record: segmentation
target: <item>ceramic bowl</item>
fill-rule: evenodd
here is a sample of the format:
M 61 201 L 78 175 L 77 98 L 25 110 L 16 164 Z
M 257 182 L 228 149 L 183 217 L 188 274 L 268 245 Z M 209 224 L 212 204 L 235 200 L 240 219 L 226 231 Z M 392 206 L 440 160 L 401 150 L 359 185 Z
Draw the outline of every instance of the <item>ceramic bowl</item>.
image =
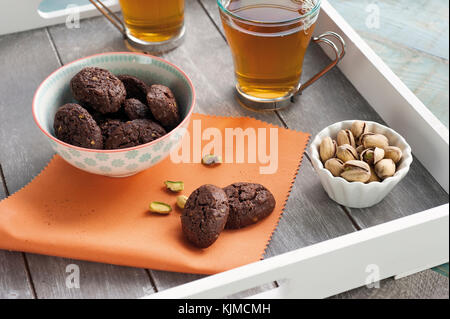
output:
M 322 139 L 328 136 L 335 138 L 340 130 L 345 129 L 350 129 L 353 121 L 342 121 L 329 126 L 316 135 L 311 144 L 310 151 L 312 163 L 316 171 L 325 190 L 331 199 L 344 206 L 355 208 L 365 208 L 373 206 L 382 201 L 389 193 L 407 174 L 413 159 L 411 148 L 403 137 L 393 130 L 385 126 L 375 122 L 365 121 L 368 125 L 369 131 L 385 135 L 389 140 L 391 146 L 397 146 L 403 151 L 403 158 L 397 165 L 397 170 L 394 176 L 386 179 L 381 182 L 375 182 L 367 184 L 356 182 L 351 183 L 340 177 L 335 177 L 325 168 L 320 159 L 319 148 Z
M 174 65 L 160 58 L 138 53 L 126 52 L 114 52 L 112 53 L 104 53 L 86 57 L 62 66 L 47 77 L 38 88 L 34 96 L 32 110 L 35 121 L 55 151 L 68 163 L 80 169 L 90 173 L 114 177 L 123 177 L 133 175 L 155 165 L 167 157 L 174 148 L 178 146 L 187 130 L 195 104 L 195 92 L 191 81 L 185 73 Z M 53 124 L 54 116 L 58 108 L 66 103 L 76 102 L 71 93 L 69 84 L 72 77 L 83 68 L 93 66 L 104 68 L 115 74 L 128 74 L 133 75 L 148 83 L 155 83 L 162 84 L 171 88 L 177 100 L 182 120 L 180 124 L 166 135 L 152 142 L 134 147 L 114 150 L 98 150 L 82 148 L 68 144 L 57 139 L 54 135 Z

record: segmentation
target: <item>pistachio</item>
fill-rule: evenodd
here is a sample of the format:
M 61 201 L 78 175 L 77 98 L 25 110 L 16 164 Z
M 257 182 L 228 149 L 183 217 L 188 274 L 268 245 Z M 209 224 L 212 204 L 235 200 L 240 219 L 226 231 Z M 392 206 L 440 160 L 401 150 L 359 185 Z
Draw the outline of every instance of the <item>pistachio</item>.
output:
M 360 160 L 364 161 L 370 165 L 374 165 L 376 164 L 384 158 L 385 154 L 384 150 L 380 148 L 376 147 L 377 148 L 372 148 L 364 150 L 360 155 Z
M 180 181 L 165 181 L 166 188 L 173 192 L 179 192 L 183 190 L 184 190 L 184 182 Z
M 373 148 L 377 147 L 382 149 L 386 148 L 389 144 L 388 138 L 381 134 L 368 133 L 364 133 L 360 138 L 360 144 L 364 146 L 364 148 Z
M 210 166 L 220 164 L 222 163 L 222 157 L 218 155 L 210 154 L 206 155 L 202 158 L 202 163 L 205 165 Z
M 176 199 L 176 203 L 179 208 L 184 209 L 186 202 L 188 198 L 187 196 L 183 195 L 178 195 Z
M 396 165 L 402 159 L 403 153 L 402 155 L 402 151 L 400 148 L 393 146 L 389 146 L 384 149 L 385 153 L 385 158 L 392 159 Z
M 358 155 L 356 150 L 352 146 L 348 144 L 344 144 L 344 145 L 339 146 L 336 153 L 337 157 L 345 163 L 345 162 L 358 159 Z
M 362 121 L 357 120 L 356 122 L 355 120 L 352 124 L 351 130 L 353 135 L 356 140 L 360 140 L 359 139 L 363 134 L 368 133 L 368 129 L 367 124 L 363 121 Z
M 149 206 L 149 211 L 154 213 L 166 215 L 170 213 L 172 211 L 172 207 L 168 204 L 162 202 L 158 202 L 154 201 L 155 202 L 151 202 Z
M 325 162 L 325 168 L 330 171 L 333 176 L 338 177 L 339 177 L 343 170 L 344 166 L 344 162 L 339 159 L 335 158 L 332 158 Z
M 340 146 L 346 144 L 348 144 L 355 148 L 356 147 L 355 140 L 353 134 L 350 130 L 342 130 L 338 132 L 337 137 L 337 144 Z
M 360 182 L 365 183 L 370 179 L 371 175 L 370 170 L 370 166 L 366 163 L 362 161 L 352 160 L 345 163 L 343 173 L 342 171 L 341 176 L 345 179 L 350 182 Z
M 375 170 L 373 166 L 370 166 L 370 171 L 371 175 L 369 180 L 365 183 L 379 182 L 381 181 L 379 177 L 376 175 Z
M 396 166 L 393 160 L 391 159 L 383 159 L 375 165 L 375 171 L 378 177 L 382 179 L 385 179 L 394 175 L 396 171 Z
M 326 162 L 327 160 L 336 156 L 336 147 L 337 149 L 336 141 L 333 140 L 329 137 L 325 137 L 321 142 L 319 151 L 320 153 L 320 157 L 323 162 Z
M 360 155 L 365 149 L 363 145 L 359 145 L 356 149 L 357 153 Z

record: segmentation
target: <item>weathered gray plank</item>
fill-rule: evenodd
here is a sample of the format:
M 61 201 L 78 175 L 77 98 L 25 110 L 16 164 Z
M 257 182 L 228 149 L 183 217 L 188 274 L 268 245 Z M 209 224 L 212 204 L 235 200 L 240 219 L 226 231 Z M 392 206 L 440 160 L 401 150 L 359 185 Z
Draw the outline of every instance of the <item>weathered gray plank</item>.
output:
M 225 39 L 225 34 L 223 26 L 221 22 L 220 15 L 220 11 L 218 7 L 217 2 L 216 0 L 198 0 L 198 1 L 207 13 L 210 18 L 221 33 Z
M 363 228 L 374 226 L 385 222 L 409 215 L 447 203 L 449 199 L 448 195 L 433 178 L 423 166 L 416 160 L 412 165 L 409 173 L 385 199 L 381 203 L 374 207 L 365 209 L 349 209 L 350 214 L 358 224 Z
M 32 96 L 39 83 L 55 69 L 59 66 L 58 61 L 45 28 L 33 31 L 9 35 L 0 37 L 0 64 L 3 74 L 9 75 L 0 79 L 0 94 L 2 98 L 0 102 L 0 143 L 1 147 L 0 160 L 10 193 L 14 193 L 25 185 L 42 170 L 53 154 L 47 142 L 39 131 L 32 118 L 31 109 Z M 144 295 L 142 287 L 148 287 L 149 279 L 147 272 L 143 269 L 125 270 L 120 267 L 101 264 L 85 267 L 85 276 L 92 282 L 98 282 L 97 289 L 99 293 L 120 298 L 131 296 Z M 41 256 L 32 258 L 29 263 L 31 269 L 43 271 L 47 274 L 59 273 L 68 263 L 62 259 L 58 259 Z M 36 282 L 36 290 L 40 292 L 38 297 L 43 298 L 55 296 L 62 297 L 70 297 L 75 294 L 71 291 L 55 290 L 53 294 L 40 285 L 45 285 L 45 280 Z M 98 296 L 88 288 L 87 292 L 82 291 L 84 296 Z M 65 284 L 65 277 L 59 277 L 59 288 Z M 39 274 L 32 271 L 31 278 L 39 278 Z M 114 282 L 114 289 L 107 288 Z M 138 285 L 134 285 L 138 279 L 142 282 Z M 97 273 L 102 273 L 104 277 L 99 277 Z M 109 281 L 102 280 L 110 277 Z
M 0 82 L 0 108 L 1 112 L 0 119 L 0 143 L 2 147 L 0 151 L 0 163 L 5 160 L 1 168 L 4 175 L 9 177 L 14 170 L 19 179 L 32 169 L 33 164 L 25 160 L 23 155 L 18 155 L 22 160 L 22 165 L 16 165 L 5 159 L 8 157 L 12 160 L 23 149 L 35 150 L 34 145 L 27 145 L 26 140 L 22 141 L 17 134 L 21 127 L 26 127 L 30 124 L 24 125 L 24 115 L 17 111 L 17 107 L 27 108 L 27 119 L 31 120 L 31 97 L 39 81 L 31 79 L 22 84 L 14 75 L 18 72 L 25 75 L 28 69 L 36 73 L 36 77 L 45 76 L 46 71 L 42 73 L 42 68 L 51 70 L 54 66 L 46 62 L 36 65 L 34 57 L 25 58 L 18 63 L 17 51 L 32 49 L 30 40 L 34 38 L 45 41 L 45 33 L 41 31 L 33 31 L 26 34 L 12 35 L 0 37 L 0 66 L 5 75 Z M 22 253 L 4 251 L 0 251 L 0 298 L 33 298 L 31 284 L 28 279 L 26 267 Z M 4 199 L 7 193 L 3 186 L 4 180 L 0 177 L 0 200 Z M 12 180 L 7 186 L 16 191 L 20 186 Z M 5 131 L 6 122 L 11 122 L 13 118 L 15 126 L 9 127 Z M 17 89 L 13 93 L 5 81 Z M 18 38 L 23 39 L 28 45 L 18 42 Z M 5 139 L 9 140 L 13 144 L 6 144 Z M 36 130 L 30 129 L 36 134 Z
M 58 64 L 51 47 L 45 29 L 8 35 L 0 37 L 0 63 L 2 74 L 6 75 L 0 81 L 0 124 L 0 160 L 10 193 L 14 193 L 28 183 L 33 177 L 39 173 L 46 164 L 53 153 L 48 143 L 35 124 L 32 117 L 31 106 L 33 94 L 42 80 L 58 67 Z
M 3 178 L 3 176 L 1 164 L 0 165 L 0 201 L 6 197 L 6 192 L 4 188 L 4 184 L 6 184 L 6 183 Z
M 28 279 L 22 253 L 4 251 L 0 250 L 0 299 L 29 299 L 33 298 L 33 294 L 30 283 Z
M 397 280 L 391 278 L 381 281 L 379 288 L 371 288 L 363 287 L 331 297 L 334 299 L 449 299 L 449 278 L 441 275 L 431 270 L 427 270 L 408 277 Z
M 291 195 L 286 204 L 286 209 L 283 215 L 268 247 L 265 256 L 270 257 L 296 249 L 304 247 L 345 234 L 352 232 L 356 230 L 349 221 L 343 209 L 336 209 L 336 203 L 330 200 L 320 184 L 318 177 L 314 172 L 310 162 L 304 158 L 303 163 L 294 185 L 296 192 Z
M 53 257 L 31 254 L 27 254 L 27 257 L 35 288 L 38 299 L 63 298 L 87 298 L 91 299 L 102 298 L 138 298 L 153 293 L 154 289 L 148 275 L 145 270 L 135 268 L 110 265 L 63 258 Z M 72 265 L 76 265 L 79 270 L 80 279 L 78 288 L 70 284 L 66 286 L 66 282 L 73 273 Z

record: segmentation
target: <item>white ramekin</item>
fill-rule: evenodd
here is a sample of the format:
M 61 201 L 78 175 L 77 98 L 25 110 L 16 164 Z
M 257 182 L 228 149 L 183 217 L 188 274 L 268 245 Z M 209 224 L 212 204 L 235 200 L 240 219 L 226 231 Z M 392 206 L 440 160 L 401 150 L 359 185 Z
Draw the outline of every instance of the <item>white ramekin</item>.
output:
M 335 177 L 325 168 L 320 159 L 319 148 L 322 139 L 329 136 L 335 139 L 338 132 L 343 129 L 350 129 L 354 120 L 339 122 L 327 127 L 315 136 L 310 146 L 310 151 L 312 163 L 325 190 L 331 199 L 344 206 L 355 208 L 363 208 L 370 207 L 377 204 L 382 201 L 393 188 L 405 177 L 408 172 L 413 159 L 411 148 L 403 137 L 393 130 L 383 125 L 374 122 L 366 121 L 370 132 L 384 134 L 389 140 L 390 145 L 399 147 L 403 153 L 403 157 L 397 166 L 397 171 L 394 176 L 386 179 L 381 182 L 374 182 L 367 184 L 356 182 L 351 183 L 340 177 Z

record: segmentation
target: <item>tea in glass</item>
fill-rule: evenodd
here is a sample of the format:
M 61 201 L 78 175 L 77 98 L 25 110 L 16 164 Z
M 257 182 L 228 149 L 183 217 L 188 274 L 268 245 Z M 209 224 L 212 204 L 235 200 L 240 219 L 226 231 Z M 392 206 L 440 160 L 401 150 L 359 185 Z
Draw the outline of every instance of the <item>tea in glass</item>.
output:
M 169 41 L 180 36 L 184 30 L 184 0 L 119 0 L 123 15 L 128 36 L 135 41 L 139 41 L 151 43 L 161 43 Z
M 227 40 L 233 56 L 237 81 L 237 89 L 239 93 L 249 99 L 257 101 L 275 101 L 289 98 L 299 87 L 305 53 L 313 33 L 320 6 L 320 0 L 218 0 L 222 20 Z

